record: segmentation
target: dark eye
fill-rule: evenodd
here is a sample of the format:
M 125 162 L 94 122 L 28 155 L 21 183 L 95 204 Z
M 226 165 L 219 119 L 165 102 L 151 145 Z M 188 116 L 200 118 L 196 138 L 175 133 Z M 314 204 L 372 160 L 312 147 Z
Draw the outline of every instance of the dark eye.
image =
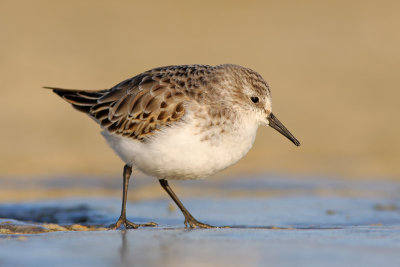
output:
M 259 98 L 257 97 L 251 97 L 252 102 L 254 103 L 258 103 L 259 102 Z

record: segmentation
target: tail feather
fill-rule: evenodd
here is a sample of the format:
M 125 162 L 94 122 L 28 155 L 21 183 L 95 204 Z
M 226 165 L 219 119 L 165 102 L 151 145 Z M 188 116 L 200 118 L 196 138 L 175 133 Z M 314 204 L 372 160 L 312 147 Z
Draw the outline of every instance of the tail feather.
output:
M 108 90 L 103 90 L 91 91 L 83 90 L 65 89 L 53 87 L 43 87 L 47 89 L 51 89 L 55 93 L 72 105 L 76 109 L 85 113 L 90 114 L 90 109 L 98 103 L 98 99 L 102 97 Z

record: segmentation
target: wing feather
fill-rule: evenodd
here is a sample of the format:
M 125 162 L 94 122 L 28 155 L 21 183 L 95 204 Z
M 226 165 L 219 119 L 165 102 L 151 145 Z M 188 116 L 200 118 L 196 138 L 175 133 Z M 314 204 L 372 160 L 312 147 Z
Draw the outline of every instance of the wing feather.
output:
M 149 71 L 122 82 L 108 90 L 91 91 L 85 90 L 74 90 L 46 87 L 51 89 L 69 103 L 75 108 L 87 114 L 97 121 L 103 128 L 115 134 L 125 136 L 143 141 L 164 127 L 169 125 L 181 119 L 185 113 L 185 107 L 184 102 L 190 100 L 188 96 L 184 91 L 183 82 L 178 79 L 172 80 L 170 74 L 161 68 Z M 178 77 L 183 75 L 178 73 Z

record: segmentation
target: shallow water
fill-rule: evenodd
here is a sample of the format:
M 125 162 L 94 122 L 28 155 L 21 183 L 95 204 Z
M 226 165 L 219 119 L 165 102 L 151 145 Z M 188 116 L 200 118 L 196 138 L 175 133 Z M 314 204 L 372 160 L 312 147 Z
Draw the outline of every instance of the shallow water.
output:
M 201 221 L 218 226 L 228 225 L 235 227 L 230 229 L 185 229 L 181 213 L 161 194 L 139 202 L 128 202 L 127 218 L 138 223 L 156 221 L 159 227 L 114 231 L 103 228 L 115 221 L 119 215 L 120 197 L 106 194 L 102 197 L 79 197 L 75 195 L 58 198 L 0 204 L 0 230 L 0 266 L 87 266 L 91 265 L 104 266 L 116 265 L 137 266 L 256 266 L 264 265 L 297 266 L 379 266 L 400 266 L 400 184 L 374 181 L 349 183 L 344 181 L 321 179 L 293 179 L 281 177 L 259 177 L 245 179 L 174 183 L 188 209 Z M 63 188 L 73 188 L 79 182 L 63 181 L 41 182 L 40 187 Z M 142 180 L 130 193 L 140 194 L 148 189 L 154 180 Z M 91 182 L 82 182 L 88 189 L 104 183 L 99 179 Z M 118 181 L 114 181 L 105 187 L 118 189 Z

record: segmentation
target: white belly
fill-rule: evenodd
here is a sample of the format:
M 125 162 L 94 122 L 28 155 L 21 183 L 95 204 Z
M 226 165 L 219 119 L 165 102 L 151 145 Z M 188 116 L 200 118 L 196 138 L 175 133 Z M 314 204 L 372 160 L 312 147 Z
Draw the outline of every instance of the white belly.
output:
M 213 140 L 201 140 L 204 136 L 197 134 L 191 123 L 185 124 L 183 123 L 175 127 L 170 127 L 159 133 L 148 142 L 143 143 L 133 139 L 111 134 L 106 131 L 102 132 L 108 143 L 121 158 L 129 165 L 131 165 L 146 174 L 161 179 L 194 179 L 208 176 L 228 167 L 240 160 L 249 150 L 253 145 L 258 125 L 254 123 L 249 123 L 246 125 L 241 124 L 237 130 L 215 135 Z

